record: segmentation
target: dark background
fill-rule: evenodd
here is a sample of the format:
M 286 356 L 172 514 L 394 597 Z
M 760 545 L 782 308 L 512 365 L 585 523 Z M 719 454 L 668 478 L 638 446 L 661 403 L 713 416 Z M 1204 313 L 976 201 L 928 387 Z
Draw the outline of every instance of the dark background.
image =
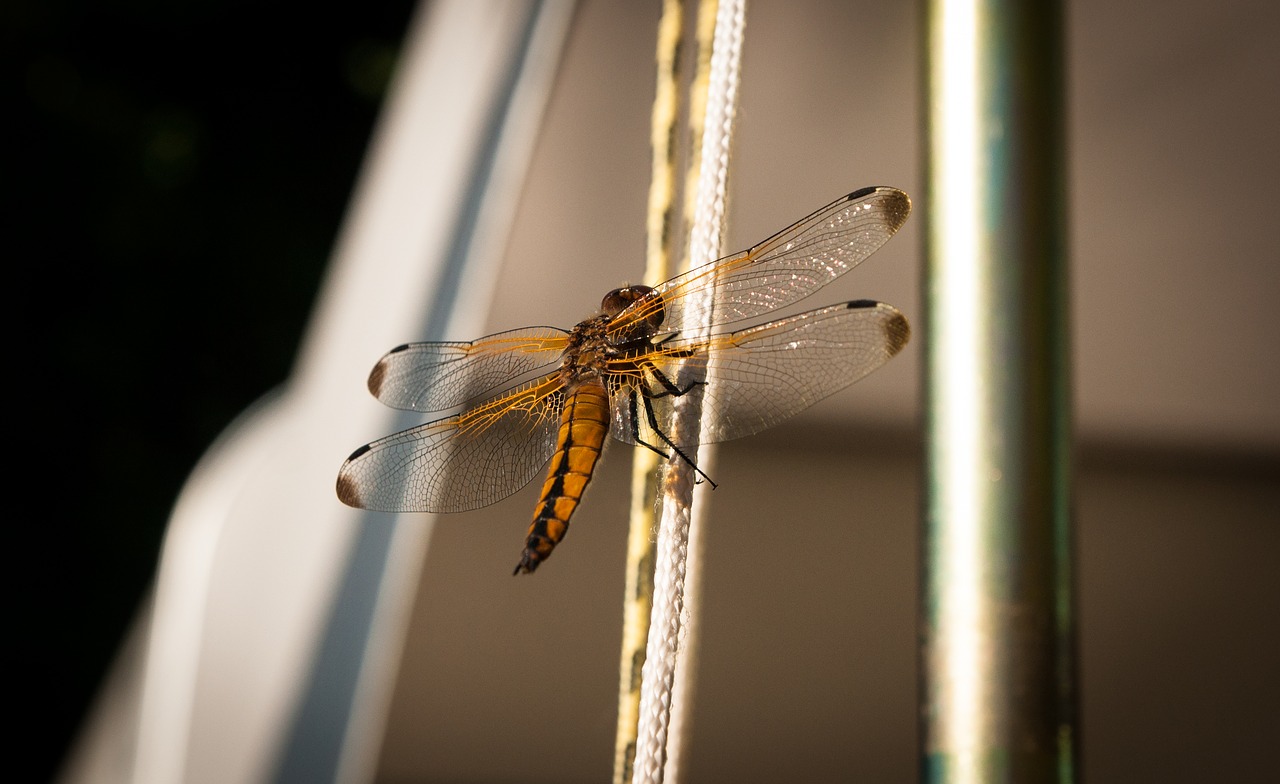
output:
M 0 10 L 5 64 L 3 84 L 12 144 L 3 166 L 9 305 L 10 386 L 18 391 L 8 452 L 17 470 L 9 508 L 18 613 L 16 676 L 25 681 L 30 702 L 17 709 L 31 736 L 20 744 L 34 781 L 53 776 L 151 582 L 167 517 L 186 475 L 212 441 L 242 409 L 286 378 L 414 5 L 406 0 L 324 9 L 248 3 L 55 2 L 13 0 Z

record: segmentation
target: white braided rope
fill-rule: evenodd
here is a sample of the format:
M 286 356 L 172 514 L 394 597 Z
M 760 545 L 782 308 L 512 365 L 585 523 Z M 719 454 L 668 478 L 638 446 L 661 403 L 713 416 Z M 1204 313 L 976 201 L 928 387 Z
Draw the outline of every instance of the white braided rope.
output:
M 682 698 L 691 684 L 688 638 L 692 595 L 686 593 L 686 581 L 693 587 L 697 560 L 689 561 L 691 542 L 697 543 L 698 522 L 691 510 L 696 475 L 691 466 L 674 454 L 664 474 L 662 512 L 658 535 L 653 606 L 643 679 L 633 783 L 677 782 L 681 743 L 679 727 L 684 726 Z M 726 209 L 728 162 L 738 89 L 746 0 L 720 0 L 717 10 L 695 212 L 690 241 L 690 267 L 713 262 L 721 253 Z M 699 438 L 687 435 L 700 432 L 702 397 L 697 388 L 675 400 L 676 417 L 671 427 L 674 442 L 686 444 L 685 454 L 706 469 L 710 455 L 697 449 Z M 689 338 L 707 330 L 707 324 L 684 324 L 681 332 Z M 692 312 L 710 312 L 693 304 Z M 682 386 L 692 379 L 677 380 Z

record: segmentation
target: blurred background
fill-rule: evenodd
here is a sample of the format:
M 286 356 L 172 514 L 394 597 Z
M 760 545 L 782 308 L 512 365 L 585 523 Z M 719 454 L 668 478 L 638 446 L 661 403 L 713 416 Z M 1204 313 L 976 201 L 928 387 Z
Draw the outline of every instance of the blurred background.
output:
M 23 495 L 11 516 L 19 533 L 19 657 L 39 687 L 24 711 L 33 767 L 44 780 L 56 769 L 146 592 L 170 507 L 197 458 L 240 412 L 287 377 L 415 4 L 372 4 L 304 18 L 244 4 L 178 8 L 160 4 L 12 3 L 4 9 L 5 75 L 20 143 L 4 165 L 18 293 L 9 309 L 23 417 L 15 456 Z M 1257 0 L 1196 3 L 1067 3 L 1072 305 L 1078 447 L 1077 493 L 1084 772 L 1090 780 L 1264 781 L 1265 751 L 1280 733 L 1280 638 L 1280 411 L 1277 407 L 1280 270 L 1277 208 L 1280 10 Z M 915 775 L 919 343 L 880 371 L 784 427 L 720 449 L 709 532 L 700 699 L 692 734 L 691 780 L 909 780 Z M 509 579 L 532 503 L 529 489 L 490 509 L 446 519 L 435 530 L 401 662 L 377 769 L 380 781 L 583 781 L 604 779 L 611 765 L 628 455 L 615 447 L 561 552 L 531 580 Z M 728 245 L 742 248 L 845 192 L 878 183 L 919 194 L 919 16 L 910 3 L 750 3 Z M 641 274 L 656 3 L 578 3 L 489 314 L 490 331 L 532 324 L 570 325 L 592 312 L 601 293 Z M 920 200 L 914 217 L 897 239 L 811 305 L 862 297 L 886 300 L 919 319 Z
M 3 165 L 9 237 L 11 350 L 20 414 L 22 495 L 10 519 L 18 536 L 20 659 L 41 684 L 24 707 L 31 743 L 20 744 L 41 781 L 52 773 L 153 579 L 162 532 L 179 489 L 200 456 L 232 420 L 288 375 L 415 3 L 405 0 L 302 15 L 283 5 L 15 0 L 2 9 L 4 82 L 12 147 Z

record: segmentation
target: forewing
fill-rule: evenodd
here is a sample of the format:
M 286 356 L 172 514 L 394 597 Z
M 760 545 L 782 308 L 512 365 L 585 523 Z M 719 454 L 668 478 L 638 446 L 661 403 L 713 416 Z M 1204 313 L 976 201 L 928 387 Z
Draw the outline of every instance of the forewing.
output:
M 703 324 L 728 324 L 750 318 L 796 303 L 860 263 L 881 246 L 904 224 L 911 209 L 910 199 L 904 192 L 888 187 L 876 187 L 858 190 L 824 207 L 746 251 L 694 269 L 656 287 L 654 296 L 637 302 L 612 321 L 611 334 L 629 335 L 637 323 L 651 318 L 660 307 L 665 312 L 659 332 L 693 328 Z
M 649 358 L 653 367 L 682 386 L 699 377 L 706 379 L 703 394 L 703 441 L 721 442 L 757 433 L 794 415 L 867 375 L 898 353 L 909 340 L 910 331 L 905 317 L 892 305 L 863 300 L 827 307 L 735 332 L 714 335 L 705 342 L 670 340 Z M 659 426 L 670 433 L 674 395 L 651 400 Z M 615 411 L 615 437 L 632 443 L 632 419 Z M 646 441 L 651 437 L 642 408 L 639 416 L 640 434 Z
M 566 345 L 566 332 L 552 327 L 534 327 L 499 333 L 471 342 L 426 342 L 401 345 L 387 353 L 375 366 L 368 379 L 369 391 L 382 403 L 397 409 L 428 412 L 453 408 L 503 389 L 524 375 L 535 372 L 559 360 Z
M 355 507 L 380 511 L 459 512 L 483 507 L 513 494 L 536 476 L 553 454 L 564 394 L 558 375 L 549 375 L 459 414 L 415 427 L 378 440 L 356 450 L 340 470 L 337 487 L 341 501 Z

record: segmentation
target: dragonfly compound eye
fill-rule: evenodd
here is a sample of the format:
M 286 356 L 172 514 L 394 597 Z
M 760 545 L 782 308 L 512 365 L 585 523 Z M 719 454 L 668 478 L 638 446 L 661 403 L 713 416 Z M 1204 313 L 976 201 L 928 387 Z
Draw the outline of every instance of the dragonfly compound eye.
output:
M 642 285 L 633 285 L 627 287 L 616 289 L 606 294 L 602 301 L 601 308 L 602 313 L 610 317 L 616 316 L 637 301 L 644 298 L 653 292 L 653 288 Z M 655 326 L 661 323 L 661 319 L 653 320 L 654 314 L 646 314 L 644 320 Z M 662 309 L 660 303 L 656 310 L 657 315 L 662 316 Z

